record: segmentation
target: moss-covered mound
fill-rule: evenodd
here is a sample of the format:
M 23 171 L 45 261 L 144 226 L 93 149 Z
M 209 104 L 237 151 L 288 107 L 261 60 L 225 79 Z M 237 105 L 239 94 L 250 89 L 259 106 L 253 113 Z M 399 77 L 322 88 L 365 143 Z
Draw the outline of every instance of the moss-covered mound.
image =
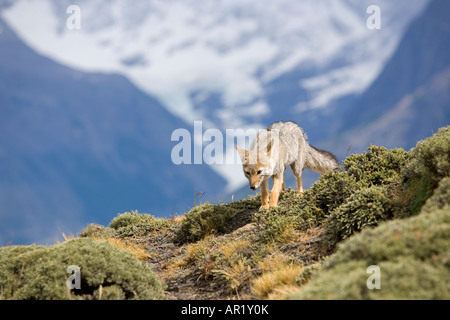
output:
M 99 242 L 86 238 L 77 238 L 63 243 L 50 246 L 11 246 L 0 248 L 0 299 L 7 299 L 144 299 L 165 299 L 162 285 L 148 266 L 130 254 L 104 242 Z M 69 290 L 65 282 L 72 275 L 66 271 L 71 264 L 80 267 L 81 278 L 80 289 Z

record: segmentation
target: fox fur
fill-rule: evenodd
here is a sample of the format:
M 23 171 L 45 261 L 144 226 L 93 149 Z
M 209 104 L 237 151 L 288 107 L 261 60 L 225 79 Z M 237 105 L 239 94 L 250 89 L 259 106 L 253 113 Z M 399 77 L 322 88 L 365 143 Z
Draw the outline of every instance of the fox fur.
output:
M 310 145 L 307 141 L 307 136 L 299 126 L 293 122 L 281 122 L 274 123 L 265 130 L 261 130 L 251 144 L 248 151 L 235 146 L 240 156 L 243 167 L 244 174 L 247 178 L 251 189 L 256 190 L 261 186 L 261 196 L 262 202 L 261 209 L 267 209 L 271 207 L 277 206 L 280 192 L 284 189 L 284 173 L 286 168 L 290 166 L 296 179 L 297 189 L 296 189 L 299 196 L 303 191 L 302 170 L 306 168 L 322 174 L 332 170 L 338 166 L 338 161 L 334 155 L 326 151 L 318 149 Z M 271 176 L 273 180 L 273 187 L 270 194 L 270 203 L 269 200 L 269 179 Z

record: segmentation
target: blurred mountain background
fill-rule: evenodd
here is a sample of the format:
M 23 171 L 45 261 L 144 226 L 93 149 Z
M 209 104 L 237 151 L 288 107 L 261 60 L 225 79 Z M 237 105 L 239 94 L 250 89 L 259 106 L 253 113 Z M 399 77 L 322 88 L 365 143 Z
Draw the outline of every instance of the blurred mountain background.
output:
M 200 202 L 229 202 L 251 194 L 238 163 L 234 165 L 175 165 L 171 159 L 171 150 L 178 143 L 170 140 L 172 132 L 180 127 L 193 133 L 193 122 L 201 119 L 204 129 L 263 128 L 278 120 L 293 120 L 304 128 L 314 146 L 332 151 L 342 160 L 348 152 L 361 152 L 371 144 L 408 148 L 450 122 L 449 91 L 450 69 L 450 22 L 446 17 L 450 4 L 447 0 L 381 1 L 338 0 L 334 1 L 204 1 L 184 0 L 148 1 L 98 0 L 92 1 L 0 0 L 0 245 L 55 242 L 63 232 L 75 234 L 91 222 L 105 225 L 120 212 L 135 210 L 165 217 L 185 212 Z M 378 5 L 381 11 L 381 29 L 370 30 L 366 24 L 369 5 Z M 81 28 L 73 30 L 66 26 L 70 4 L 80 7 Z M 318 176 L 305 171 L 306 187 Z M 224 151 L 228 157 L 235 150 L 229 145 Z

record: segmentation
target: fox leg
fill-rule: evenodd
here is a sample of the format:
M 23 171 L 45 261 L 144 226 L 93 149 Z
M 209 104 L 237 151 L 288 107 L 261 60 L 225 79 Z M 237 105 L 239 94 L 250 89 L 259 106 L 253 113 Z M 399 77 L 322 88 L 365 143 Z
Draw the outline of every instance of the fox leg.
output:
M 296 180 L 297 186 L 297 194 L 300 195 L 302 194 L 303 190 L 303 185 L 302 176 L 303 166 L 300 166 L 298 162 L 293 162 L 295 163 L 291 164 L 291 168 L 294 174 Z
M 284 177 L 283 172 L 280 172 L 280 173 L 273 176 L 273 186 L 270 197 L 270 207 L 274 207 L 278 205 L 278 201 L 279 195 L 282 189 L 282 185 L 284 180 Z
M 297 194 L 300 195 L 303 193 L 303 186 L 302 177 L 300 174 L 297 178 L 296 176 L 297 188 Z
M 260 210 L 263 209 L 267 210 L 269 207 L 269 179 L 267 179 L 263 181 L 261 185 L 261 196 L 262 204 L 260 208 Z

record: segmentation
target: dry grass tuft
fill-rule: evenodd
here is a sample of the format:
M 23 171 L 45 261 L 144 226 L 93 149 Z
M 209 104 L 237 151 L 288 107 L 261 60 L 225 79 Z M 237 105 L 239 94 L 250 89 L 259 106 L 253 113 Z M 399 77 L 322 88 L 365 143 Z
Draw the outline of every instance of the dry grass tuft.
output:
M 219 270 L 213 270 L 214 273 L 219 274 L 225 279 L 227 280 L 227 286 L 230 293 L 234 293 L 238 294 L 239 289 L 251 278 L 252 274 L 252 268 L 248 265 L 245 264 L 243 260 L 237 260 L 236 262 L 232 262 L 230 266 L 224 268 Z
M 243 249 L 251 244 L 249 240 L 238 240 L 236 241 L 232 241 L 224 245 L 220 248 L 223 254 L 227 260 L 230 260 L 234 253 L 239 250 Z
M 147 251 L 143 245 L 132 240 L 128 239 L 127 240 L 119 238 L 112 237 L 106 238 L 99 238 L 93 237 L 92 239 L 98 242 L 107 242 L 117 248 L 128 252 L 134 255 L 137 259 L 145 261 L 153 257 Z
M 293 292 L 298 291 L 299 287 L 296 283 L 296 279 L 303 270 L 303 266 L 288 262 L 288 257 L 283 254 L 276 252 L 269 257 L 259 262 L 258 265 L 263 274 L 252 281 L 251 289 L 253 294 L 260 299 L 284 299 L 289 294 Z
M 214 238 L 211 234 L 203 239 L 194 243 L 191 243 L 186 246 L 184 254 L 179 258 L 172 263 L 177 267 L 185 268 L 190 266 L 200 261 L 203 261 L 208 254 L 213 250 L 214 246 L 212 242 Z

